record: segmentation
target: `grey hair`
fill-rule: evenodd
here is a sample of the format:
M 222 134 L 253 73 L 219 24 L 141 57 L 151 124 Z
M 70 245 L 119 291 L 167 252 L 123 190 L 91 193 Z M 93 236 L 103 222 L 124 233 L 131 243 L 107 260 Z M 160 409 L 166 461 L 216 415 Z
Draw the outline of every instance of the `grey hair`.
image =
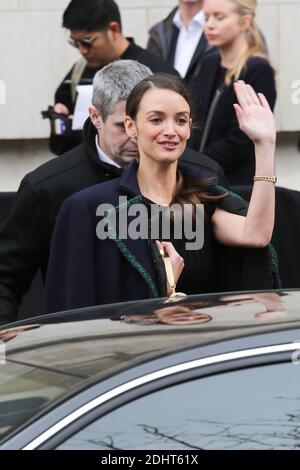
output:
M 102 119 L 105 122 L 109 114 L 111 114 L 116 103 L 122 100 L 127 100 L 133 88 L 141 81 L 152 74 L 151 70 L 146 66 L 134 60 L 117 60 L 107 65 L 97 72 L 93 81 L 93 86 L 92 103 L 101 114 Z

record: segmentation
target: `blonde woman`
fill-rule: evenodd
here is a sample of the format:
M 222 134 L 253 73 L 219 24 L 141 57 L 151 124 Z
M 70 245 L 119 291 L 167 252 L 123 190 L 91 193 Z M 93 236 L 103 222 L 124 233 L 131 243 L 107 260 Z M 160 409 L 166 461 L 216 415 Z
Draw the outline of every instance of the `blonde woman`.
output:
M 240 130 L 233 105 L 236 101 L 233 84 L 236 80 L 241 79 L 252 86 L 256 92 L 263 93 L 273 110 L 276 98 L 274 71 L 268 58 L 265 41 L 255 21 L 256 5 L 256 0 L 204 0 L 203 7 L 206 21 L 205 28 L 205 33 L 210 45 L 216 47 L 219 52 L 204 59 L 200 73 L 193 83 L 193 101 L 195 113 L 195 128 L 191 143 L 192 148 L 200 149 L 206 154 L 221 164 L 231 185 L 252 185 L 255 172 L 255 163 L 254 146 L 250 139 Z

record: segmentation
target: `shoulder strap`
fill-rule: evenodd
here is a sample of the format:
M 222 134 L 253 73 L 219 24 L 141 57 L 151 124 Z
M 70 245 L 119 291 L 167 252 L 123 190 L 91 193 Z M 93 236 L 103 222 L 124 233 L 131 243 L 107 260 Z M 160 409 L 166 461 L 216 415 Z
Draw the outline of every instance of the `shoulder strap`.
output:
M 204 131 L 202 137 L 200 146 L 199 151 L 202 153 L 205 147 L 211 127 L 213 117 L 217 106 L 224 87 L 223 86 L 218 89 L 217 90 L 215 94 L 211 104 L 209 110 L 205 124 Z
M 83 72 L 86 66 L 86 60 L 82 56 L 76 63 L 72 71 L 71 78 L 71 94 L 72 102 L 75 103 L 76 97 L 76 88 L 78 84 L 79 83 Z
M 176 286 L 175 282 L 173 269 L 172 265 L 171 260 L 168 255 L 165 254 L 164 250 L 160 250 L 160 253 L 162 257 L 164 264 L 168 283 L 171 289 L 171 293 L 166 302 L 176 300 L 180 298 L 184 297 L 187 295 L 185 293 L 177 292 L 176 291 Z

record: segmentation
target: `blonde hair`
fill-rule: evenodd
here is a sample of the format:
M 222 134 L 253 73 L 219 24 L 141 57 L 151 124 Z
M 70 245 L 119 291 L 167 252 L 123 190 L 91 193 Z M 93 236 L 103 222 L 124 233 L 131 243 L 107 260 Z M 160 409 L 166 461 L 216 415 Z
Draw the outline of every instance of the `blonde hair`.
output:
M 251 22 L 249 28 L 245 32 L 248 47 L 246 51 L 238 57 L 236 63 L 227 72 L 225 78 L 225 84 L 230 85 L 233 79 L 235 80 L 239 78 L 241 72 L 249 58 L 253 56 L 261 57 L 269 61 L 268 53 L 264 39 L 260 30 L 255 20 L 257 1 L 255 0 L 230 0 L 236 7 L 237 12 L 240 16 L 251 15 Z

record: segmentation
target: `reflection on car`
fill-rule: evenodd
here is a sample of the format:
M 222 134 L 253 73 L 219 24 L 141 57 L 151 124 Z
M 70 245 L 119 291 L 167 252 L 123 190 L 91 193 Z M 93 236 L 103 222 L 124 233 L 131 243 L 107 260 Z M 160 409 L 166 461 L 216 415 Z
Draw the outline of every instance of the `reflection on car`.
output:
M 0 449 L 144 449 L 180 450 L 221 449 L 289 449 L 300 448 L 300 394 L 299 390 L 300 370 L 300 291 L 280 291 L 191 296 L 169 302 L 159 299 L 93 307 L 39 317 L 0 329 Z

